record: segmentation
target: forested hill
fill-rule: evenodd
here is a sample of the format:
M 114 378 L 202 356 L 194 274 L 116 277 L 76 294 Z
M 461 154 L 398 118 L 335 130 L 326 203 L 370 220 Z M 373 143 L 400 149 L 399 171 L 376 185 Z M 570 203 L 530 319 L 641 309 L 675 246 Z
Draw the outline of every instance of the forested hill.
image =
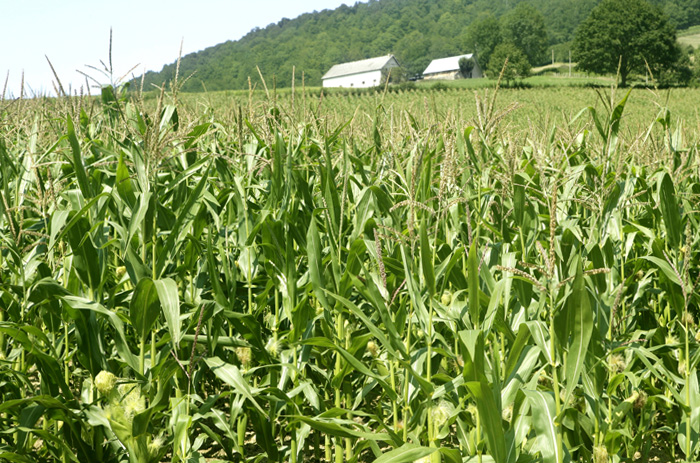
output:
M 527 3 L 539 12 L 546 34 L 546 53 L 540 53 L 539 61 L 551 60 L 551 47 L 563 55 L 577 26 L 600 0 L 371 0 L 367 3 L 357 3 L 352 7 L 344 5 L 336 9 L 305 14 L 293 19 L 285 19 L 261 29 L 256 28 L 239 40 L 222 43 L 183 57 L 180 66 L 180 76 L 192 76 L 184 85 L 184 91 L 218 90 L 247 88 L 249 76 L 258 82 L 257 65 L 270 86 L 274 80 L 279 88 L 292 84 L 292 69 L 296 67 L 296 83 L 300 86 L 303 72 L 306 85 L 319 86 L 322 76 L 333 64 L 393 53 L 409 74 L 422 71 L 432 59 L 475 51 L 474 36 L 469 26 L 473 24 L 498 24 L 499 18 L 507 18 L 520 3 Z M 676 27 L 683 28 L 700 23 L 700 0 L 651 0 L 665 11 Z M 159 72 L 148 72 L 145 78 L 146 85 L 168 83 L 175 75 L 174 63 L 166 66 Z

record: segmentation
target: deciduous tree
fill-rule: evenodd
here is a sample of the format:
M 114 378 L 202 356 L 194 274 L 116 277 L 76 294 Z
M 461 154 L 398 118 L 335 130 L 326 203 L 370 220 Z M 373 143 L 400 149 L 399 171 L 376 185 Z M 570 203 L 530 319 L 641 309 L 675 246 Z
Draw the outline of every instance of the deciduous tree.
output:
M 621 86 L 626 86 L 629 74 L 634 72 L 645 73 L 647 66 L 655 73 L 673 65 L 678 57 L 678 49 L 676 45 L 676 34 L 666 15 L 659 9 L 643 0 L 603 0 L 591 13 L 589 17 L 579 26 L 574 41 L 573 56 L 582 70 L 600 73 L 614 73 L 619 71 Z
M 547 33 L 542 14 L 535 8 L 528 3 L 522 2 L 501 18 L 501 33 L 504 42 L 510 42 L 523 51 L 531 65 L 537 65 L 546 60 L 548 43 Z
M 483 14 L 475 19 L 467 28 L 464 37 L 464 51 L 471 53 L 476 53 L 478 57 L 478 61 L 483 68 L 488 68 L 490 57 L 497 45 L 501 42 L 500 25 L 498 19 L 490 14 Z
M 503 77 L 508 85 L 516 78 L 521 78 L 528 77 L 530 73 L 531 67 L 527 57 L 521 49 L 511 42 L 505 42 L 500 44 L 495 48 L 490 60 L 489 69 L 490 73 L 495 77 L 501 72 L 503 72 Z
M 474 65 L 474 60 L 471 58 L 461 57 L 458 63 L 462 76 L 466 78 L 470 77 L 470 74 L 473 69 Z

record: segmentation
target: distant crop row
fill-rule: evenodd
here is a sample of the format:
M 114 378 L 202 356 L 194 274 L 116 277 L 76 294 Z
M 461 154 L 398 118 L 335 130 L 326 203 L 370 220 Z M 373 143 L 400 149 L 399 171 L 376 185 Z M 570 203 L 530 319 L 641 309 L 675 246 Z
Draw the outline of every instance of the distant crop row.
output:
M 700 410 L 698 313 L 700 178 L 695 131 L 686 129 L 663 104 L 643 126 L 625 119 L 637 93 L 611 95 L 569 111 L 534 114 L 528 102 L 516 110 L 509 102 L 532 93 L 476 94 L 466 105 L 439 94 L 380 95 L 361 101 L 291 95 L 215 102 L 166 93 L 154 102 L 125 98 L 119 88 L 103 87 L 100 99 L 76 98 L 0 101 L 0 460 L 23 462 L 48 461 L 155 462 L 256 461 L 498 462 L 633 461 L 649 456 L 693 460 L 700 454 Z

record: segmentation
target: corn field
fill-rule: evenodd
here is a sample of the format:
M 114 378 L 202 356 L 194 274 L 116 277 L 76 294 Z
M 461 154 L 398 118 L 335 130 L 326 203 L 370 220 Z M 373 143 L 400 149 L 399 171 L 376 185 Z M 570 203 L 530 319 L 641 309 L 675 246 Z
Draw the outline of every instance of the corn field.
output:
M 372 109 L 339 116 L 330 103 L 295 92 L 280 97 L 256 93 L 232 102 L 225 111 L 183 103 L 174 91 L 147 100 L 118 86 L 104 86 L 99 97 L 77 96 L 0 102 L 0 460 L 14 462 L 414 462 L 543 463 L 695 460 L 700 452 L 700 412 L 698 307 L 700 163 L 692 130 L 685 130 L 663 106 L 642 131 L 625 129 L 625 106 L 637 93 L 613 92 L 560 125 L 509 132 L 510 106 L 499 106 L 494 92 L 477 94 L 475 108 L 457 108 L 438 118 L 432 104 L 417 101 L 414 112 L 394 108 L 376 95 Z

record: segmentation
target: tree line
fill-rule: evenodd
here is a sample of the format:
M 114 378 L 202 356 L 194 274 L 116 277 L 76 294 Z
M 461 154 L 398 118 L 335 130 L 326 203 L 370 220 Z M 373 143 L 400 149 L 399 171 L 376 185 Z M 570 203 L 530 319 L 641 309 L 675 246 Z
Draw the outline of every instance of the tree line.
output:
M 239 40 L 225 42 L 182 57 L 178 75 L 188 78 L 181 88 L 186 91 L 241 89 L 258 81 L 258 68 L 270 86 L 290 87 L 294 75 L 295 85 L 319 86 L 324 73 L 334 64 L 393 53 L 409 75 L 422 72 L 432 59 L 466 53 L 477 52 L 480 65 L 492 73 L 508 58 L 513 76 L 526 75 L 530 67 L 548 63 L 553 49 L 558 62 L 568 58 L 568 51 L 577 49 L 576 33 L 595 7 L 606 0 L 476 0 L 371 0 L 352 6 L 343 5 L 336 9 L 304 14 L 294 19 L 284 19 L 260 29 L 254 29 Z M 651 0 L 650 5 L 667 23 L 675 36 L 675 29 L 700 23 L 700 0 Z M 175 78 L 176 66 L 174 61 L 159 72 L 148 72 L 144 77 L 146 87 L 170 82 Z M 684 53 L 677 50 L 674 54 L 677 62 Z

